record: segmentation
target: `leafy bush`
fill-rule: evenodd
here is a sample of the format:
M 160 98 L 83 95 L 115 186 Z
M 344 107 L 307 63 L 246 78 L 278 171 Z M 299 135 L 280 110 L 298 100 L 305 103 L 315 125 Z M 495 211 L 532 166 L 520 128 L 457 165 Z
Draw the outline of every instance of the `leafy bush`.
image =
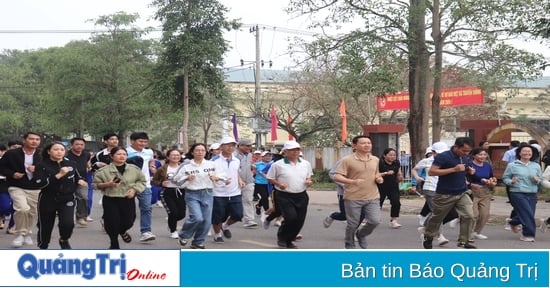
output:
M 325 169 L 321 170 L 315 170 L 312 179 L 314 183 L 325 183 L 334 182 L 330 179 L 329 175 L 329 171 L 328 169 Z

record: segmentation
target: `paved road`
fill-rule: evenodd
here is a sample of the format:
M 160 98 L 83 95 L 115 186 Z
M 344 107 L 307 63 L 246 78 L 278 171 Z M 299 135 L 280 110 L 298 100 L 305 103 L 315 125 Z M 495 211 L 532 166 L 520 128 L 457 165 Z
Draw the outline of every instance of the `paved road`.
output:
M 303 249 L 339 249 L 344 247 L 343 239 L 345 223 L 335 221 L 331 227 L 327 229 L 322 226 L 323 219 L 331 212 L 337 209 L 334 192 L 328 191 L 311 191 L 310 195 L 311 199 L 306 222 L 302 232 L 304 239 L 296 244 Z M 399 229 L 390 229 L 389 224 L 389 201 L 383 208 L 383 222 L 368 239 L 370 249 L 422 249 L 419 235 L 417 231 L 418 221 L 416 214 L 423 202 L 422 198 L 403 199 L 400 223 L 404 226 Z M 509 212 L 509 204 L 505 203 L 507 199 L 497 196 L 493 204 L 493 216 L 491 222 L 483 232 L 490 239 L 486 240 L 478 240 L 473 244 L 484 249 L 547 249 L 550 245 L 550 231 L 546 233 L 537 232 L 536 242 L 528 243 L 519 241 L 519 235 L 503 229 L 503 220 Z M 276 227 L 265 230 L 261 227 L 254 229 L 245 229 L 238 223 L 232 226 L 233 239 L 228 239 L 224 244 L 214 244 L 210 238 L 206 244 L 207 249 L 267 249 L 276 248 Z M 130 232 L 134 239 L 132 243 L 128 244 L 121 242 L 121 247 L 129 249 L 181 249 L 176 240 L 169 238 L 165 217 L 165 210 L 161 208 L 153 208 L 153 231 L 157 236 L 157 240 L 146 243 L 139 243 L 139 216 Z M 108 247 L 108 236 L 101 231 L 101 227 L 98 221 L 94 221 L 86 228 L 75 228 L 71 242 L 72 248 L 89 249 L 103 249 Z M 442 248 L 447 249 L 457 249 L 456 244 L 458 229 L 445 228 L 444 233 L 452 241 Z M 544 216 L 550 216 L 550 204 L 540 200 L 537 206 L 537 215 Z M 13 236 L 6 234 L 0 229 L 0 248 L 9 249 Z M 93 211 L 92 217 L 98 219 L 101 211 L 96 199 Z M 54 231 L 51 248 L 58 248 L 57 239 L 57 231 Z M 33 246 L 25 246 L 24 249 L 37 249 Z M 433 249 L 442 249 L 435 245 Z

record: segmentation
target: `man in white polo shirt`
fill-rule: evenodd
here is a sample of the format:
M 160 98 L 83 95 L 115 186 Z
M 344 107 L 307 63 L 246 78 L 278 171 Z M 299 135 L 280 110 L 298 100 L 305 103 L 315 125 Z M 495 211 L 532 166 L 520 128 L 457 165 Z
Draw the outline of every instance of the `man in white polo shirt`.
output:
M 273 185 L 276 192 L 275 205 L 282 215 L 284 220 L 279 228 L 277 235 L 278 240 L 277 245 L 282 248 L 287 248 L 294 249 L 298 247 L 293 243 L 302 228 L 306 218 L 309 199 L 306 189 L 312 185 L 311 177 L 313 174 L 311 164 L 307 161 L 299 157 L 301 150 L 300 144 L 295 141 L 286 141 L 283 148 L 286 156 L 282 159 L 273 163 L 266 176 L 268 180 Z

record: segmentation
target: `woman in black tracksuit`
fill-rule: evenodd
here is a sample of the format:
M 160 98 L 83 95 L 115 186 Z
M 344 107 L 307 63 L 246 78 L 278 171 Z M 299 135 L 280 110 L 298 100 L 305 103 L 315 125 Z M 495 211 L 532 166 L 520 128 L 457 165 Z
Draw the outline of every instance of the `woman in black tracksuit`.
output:
M 48 247 L 55 222 L 56 214 L 60 220 L 58 225 L 60 237 L 59 242 L 61 249 L 70 249 L 69 239 L 72 234 L 74 226 L 75 204 L 75 195 L 78 185 L 86 186 L 87 183 L 82 176 L 78 174 L 76 167 L 76 163 L 65 159 L 65 146 L 59 142 L 52 142 L 46 146 L 41 153 L 42 161 L 37 164 L 33 180 L 42 182 L 45 186 L 42 188 L 38 198 L 38 231 L 37 240 L 39 249 L 47 249 Z

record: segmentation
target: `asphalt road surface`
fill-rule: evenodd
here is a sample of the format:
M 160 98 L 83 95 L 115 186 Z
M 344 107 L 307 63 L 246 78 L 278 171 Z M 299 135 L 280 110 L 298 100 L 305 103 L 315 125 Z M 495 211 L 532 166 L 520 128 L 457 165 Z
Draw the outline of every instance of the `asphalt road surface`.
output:
M 345 222 L 334 221 L 328 229 L 323 227 L 323 219 L 331 212 L 338 208 L 335 204 L 314 204 L 309 206 L 306 222 L 302 231 L 303 239 L 296 243 L 300 249 L 343 249 Z M 417 229 L 419 226 L 417 217 L 414 213 L 401 215 L 400 220 L 402 227 L 398 229 L 389 228 L 389 203 L 384 206 L 382 213 L 382 222 L 368 238 L 369 249 L 423 249 Z M 225 244 L 215 244 L 210 236 L 205 244 L 207 249 L 279 249 L 276 244 L 277 227 L 272 226 L 266 230 L 260 225 L 254 229 L 247 229 L 242 227 L 242 223 L 237 223 L 231 226 L 232 239 L 225 239 Z M 504 229 L 503 223 L 489 223 L 482 233 L 488 236 L 488 240 L 477 240 L 472 244 L 481 249 L 548 249 L 550 245 L 550 232 L 544 233 L 537 231 L 536 242 L 523 242 L 519 240 L 520 235 Z M 134 225 L 130 232 L 134 241 L 128 244 L 121 242 L 121 249 L 178 249 L 182 248 L 175 239 L 170 239 L 166 221 L 166 213 L 163 208 L 153 207 L 153 233 L 157 236 L 156 240 L 143 243 L 139 243 L 139 213 Z M 70 241 L 73 249 L 106 249 L 109 245 L 108 237 L 102 230 L 99 220 L 101 213 L 101 208 L 95 200 L 92 216 L 95 220 L 85 228 L 75 227 L 73 235 Z M 438 246 L 434 240 L 434 249 L 463 249 L 457 247 L 458 228 L 453 229 L 445 227 L 443 231 L 450 242 L 442 247 Z M 15 236 L 6 234 L 5 229 L 0 231 L 0 249 L 12 249 L 11 242 Z M 56 229 L 53 233 L 50 248 L 58 249 L 58 234 Z M 24 246 L 18 249 L 38 249 L 34 246 Z M 177 227 L 182 227 L 180 221 Z M 261 222 L 258 215 L 257 222 Z M 189 245 L 183 248 L 188 249 Z

